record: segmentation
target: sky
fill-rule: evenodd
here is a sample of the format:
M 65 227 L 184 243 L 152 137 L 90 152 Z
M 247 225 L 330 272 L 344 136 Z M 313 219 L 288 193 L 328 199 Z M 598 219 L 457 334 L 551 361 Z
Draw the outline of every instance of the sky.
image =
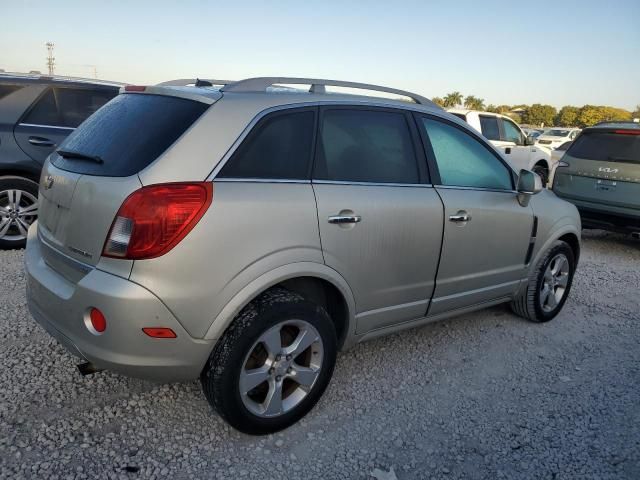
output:
M 543 0 L 477 1 L 455 0 L 338 1 L 262 0 L 225 1 L 69 0 L 0 0 L 2 23 L 0 31 L 0 68 L 9 71 L 46 70 L 46 41 L 55 42 L 56 74 L 93 77 L 95 70 L 99 78 L 138 84 L 151 84 L 170 79 L 195 78 L 239 79 L 254 76 L 289 76 L 337 79 L 377 84 L 413 91 L 429 98 L 456 91 L 484 98 L 486 104 L 548 103 L 555 106 L 592 104 L 634 109 L 640 102 L 640 0 Z

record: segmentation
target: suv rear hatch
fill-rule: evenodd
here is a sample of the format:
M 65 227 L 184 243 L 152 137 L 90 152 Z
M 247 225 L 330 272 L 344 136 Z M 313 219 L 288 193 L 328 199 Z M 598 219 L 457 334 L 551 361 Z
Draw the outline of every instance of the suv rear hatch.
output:
M 622 127 L 595 127 L 585 129 L 569 148 L 562 159 L 562 163 L 556 171 L 553 189 L 558 195 L 569 200 L 575 200 L 580 207 L 580 202 L 593 206 L 600 204 L 613 207 L 612 212 L 625 213 L 623 209 L 637 209 L 640 215 L 640 128 Z
M 111 225 L 120 207 L 128 196 L 142 186 L 137 174 L 160 156 L 198 119 L 214 100 L 205 102 L 168 95 L 125 93 L 116 97 L 88 119 L 60 145 L 47 161 L 41 179 L 38 236 L 48 248 L 42 250 L 47 263 L 70 280 L 77 281 L 64 265 L 55 249 L 85 264 L 97 265 Z

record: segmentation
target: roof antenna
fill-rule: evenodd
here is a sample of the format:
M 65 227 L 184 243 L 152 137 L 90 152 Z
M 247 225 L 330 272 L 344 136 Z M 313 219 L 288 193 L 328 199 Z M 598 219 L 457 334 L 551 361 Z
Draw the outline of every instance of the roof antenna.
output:
M 201 80 L 197 78 L 196 79 L 195 86 L 198 87 L 210 87 L 214 85 L 210 82 L 206 80 Z

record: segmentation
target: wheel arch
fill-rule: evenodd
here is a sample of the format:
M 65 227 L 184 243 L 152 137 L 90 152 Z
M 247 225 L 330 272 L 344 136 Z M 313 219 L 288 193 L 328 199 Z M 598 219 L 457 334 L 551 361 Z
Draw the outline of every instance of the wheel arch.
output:
M 0 167 L 0 179 L 4 179 L 15 178 L 25 179 L 33 182 L 38 186 L 40 179 L 40 174 L 30 170 Z
M 547 169 L 550 169 L 550 165 L 548 160 L 543 158 L 542 159 L 538 159 L 533 165 L 533 167 L 540 166 L 541 166 Z
M 580 250 L 580 231 L 577 226 L 571 223 L 566 223 L 566 219 L 564 220 L 561 219 L 552 227 L 545 241 L 539 247 L 530 263 L 530 268 L 535 268 L 540 259 L 556 240 L 560 240 L 564 241 L 570 245 L 574 254 L 577 266 Z
M 282 266 L 268 272 L 255 279 L 235 294 L 213 321 L 204 338 L 208 340 L 219 339 L 241 310 L 253 300 L 266 291 L 276 286 L 281 286 L 297 293 L 313 302 L 325 306 L 334 323 L 338 337 L 338 347 L 342 348 L 352 344 L 349 340 L 355 334 L 355 302 L 352 291 L 347 283 L 339 273 L 323 264 L 311 262 L 299 262 Z

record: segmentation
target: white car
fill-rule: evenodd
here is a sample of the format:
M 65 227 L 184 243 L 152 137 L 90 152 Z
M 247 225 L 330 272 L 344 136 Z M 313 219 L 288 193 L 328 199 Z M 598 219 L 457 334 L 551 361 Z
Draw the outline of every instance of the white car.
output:
M 551 151 L 551 164 L 552 166 L 548 184 L 552 186 L 555 172 L 560 161 L 570 146 L 574 141 L 567 141 L 559 146 L 555 149 Z
M 551 150 L 540 145 L 536 145 L 533 137 L 528 137 L 518 125 L 507 116 L 489 112 L 460 109 L 447 109 L 448 112 L 462 119 L 478 131 L 502 152 L 511 165 L 517 169 L 525 169 L 535 171 L 542 179 L 543 185 L 547 185 L 553 165 L 551 158 Z
M 536 139 L 536 144 L 542 146 L 552 149 L 555 149 L 564 143 L 573 141 L 579 134 L 581 130 L 577 128 L 553 128 L 546 131 Z

